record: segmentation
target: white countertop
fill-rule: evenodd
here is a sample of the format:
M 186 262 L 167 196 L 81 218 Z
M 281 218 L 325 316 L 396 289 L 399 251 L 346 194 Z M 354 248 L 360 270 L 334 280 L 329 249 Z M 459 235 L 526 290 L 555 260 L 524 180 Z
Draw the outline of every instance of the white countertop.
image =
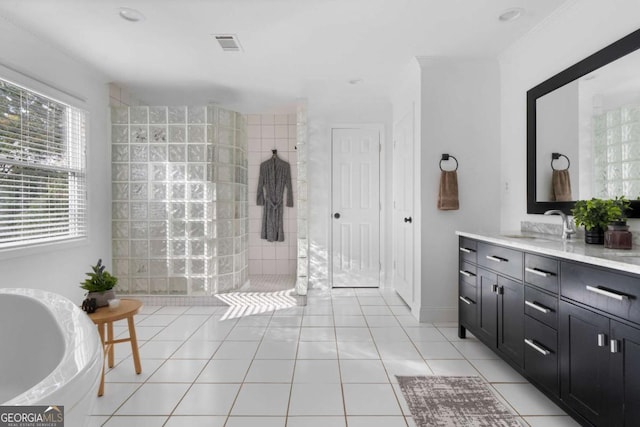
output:
M 506 233 L 492 232 L 473 232 L 456 231 L 457 235 L 525 251 L 577 261 L 631 273 L 640 274 L 640 248 L 629 250 L 607 249 L 602 245 L 585 244 L 584 239 L 576 238 L 568 240 L 563 240 L 558 236 L 538 233 L 516 232 Z

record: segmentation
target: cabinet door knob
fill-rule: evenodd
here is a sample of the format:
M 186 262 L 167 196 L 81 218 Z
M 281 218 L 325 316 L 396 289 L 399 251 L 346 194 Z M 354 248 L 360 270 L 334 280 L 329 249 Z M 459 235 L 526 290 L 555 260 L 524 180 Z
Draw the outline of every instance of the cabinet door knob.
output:
M 412 217 L 405 217 L 404 220 L 405 223 L 412 223 Z
M 597 336 L 597 343 L 598 347 L 602 347 L 606 346 L 606 335 L 603 333 L 599 333 Z
M 335 219 L 339 219 L 341 217 L 340 213 L 334 213 L 334 217 Z
M 610 352 L 613 353 L 618 353 L 619 351 L 619 341 L 617 340 L 612 339 L 610 342 Z

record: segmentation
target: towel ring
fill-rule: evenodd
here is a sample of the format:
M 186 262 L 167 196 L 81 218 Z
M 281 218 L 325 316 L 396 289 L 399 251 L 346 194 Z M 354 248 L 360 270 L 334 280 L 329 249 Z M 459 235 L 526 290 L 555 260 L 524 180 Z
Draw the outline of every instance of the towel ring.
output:
M 567 168 L 563 170 L 568 170 L 570 166 L 570 160 L 566 155 L 559 153 L 552 153 L 551 167 L 554 171 L 559 169 L 554 168 L 553 161 L 559 159 L 560 157 L 564 157 L 566 159 L 567 163 Z
M 442 167 L 442 162 L 445 161 L 452 159 L 454 160 L 456 165 L 454 170 L 452 171 L 457 171 L 458 167 L 458 163 L 457 159 L 453 156 L 448 154 L 442 154 L 441 161 L 440 159 L 439 166 L 441 171 L 445 171 Z

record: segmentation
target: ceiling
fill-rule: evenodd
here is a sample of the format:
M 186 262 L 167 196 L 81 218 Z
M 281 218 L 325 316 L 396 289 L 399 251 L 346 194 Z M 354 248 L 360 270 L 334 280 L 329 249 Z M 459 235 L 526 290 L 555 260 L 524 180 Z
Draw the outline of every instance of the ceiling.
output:
M 415 56 L 494 57 L 543 20 L 567 0 L 54 0 L 0 0 L 0 14 L 49 43 L 101 70 L 107 77 L 149 104 L 216 103 L 245 112 L 258 111 L 294 103 L 297 99 L 318 96 L 386 97 L 397 81 L 400 70 Z M 244 51 L 237 53 L 223 52 L 211 34 L 236 34 Z M 120 6 L 138 9 L 146 18 L 139 22 L 128 22 L 118 16 Z M 512 22 L 500 22 L 497 17 L 509 7 L 523 7 L 525 11 L 522 17 Z

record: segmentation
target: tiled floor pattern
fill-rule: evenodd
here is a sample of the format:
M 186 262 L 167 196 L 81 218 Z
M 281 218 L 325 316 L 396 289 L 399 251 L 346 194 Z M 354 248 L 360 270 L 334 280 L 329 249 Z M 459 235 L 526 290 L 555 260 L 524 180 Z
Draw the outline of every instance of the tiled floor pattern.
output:
M 394 375 L 479 375 L 489 381 L 500 397 L 521 416 L 525 424 L 534 427 L 566 427 L 578 425 L 507 365 L 474 338 L 459 341 L 455 323 L 419 324 L 409 313 L 408 309 L 394 292 L 371 289 L 341 289 L 330 291 L 310 291 L 307 307 L 277 307 L 248 316 L 229 317 L 224 307 L 147 306 L 136 319 L 143 369 L 139 376 L 134 373 L 128 344 L 116 345 L 116 366 L 106 374 L 105 396 L 96 399 L 91 425 L 119 426 L 260 427 L 409 427 L 414 425 Z M 126 334 L 124 325 L 118 325 L 115 332 Z

